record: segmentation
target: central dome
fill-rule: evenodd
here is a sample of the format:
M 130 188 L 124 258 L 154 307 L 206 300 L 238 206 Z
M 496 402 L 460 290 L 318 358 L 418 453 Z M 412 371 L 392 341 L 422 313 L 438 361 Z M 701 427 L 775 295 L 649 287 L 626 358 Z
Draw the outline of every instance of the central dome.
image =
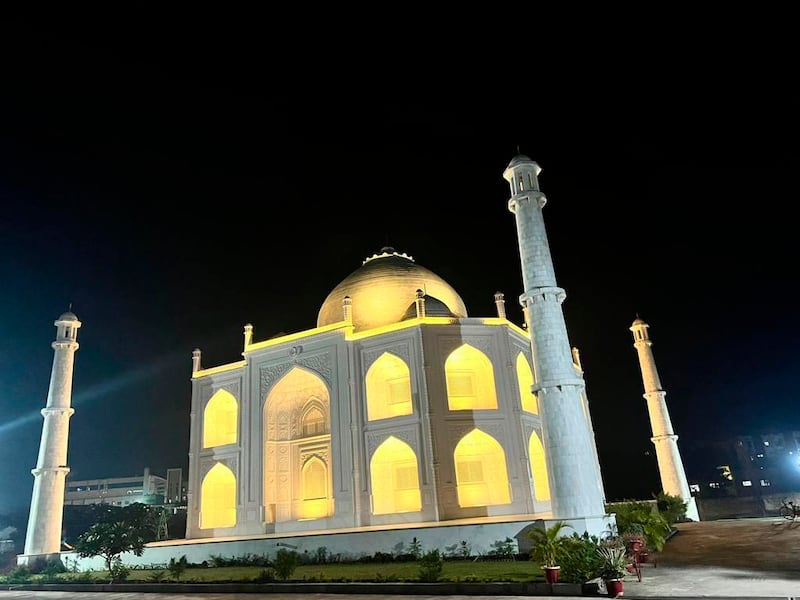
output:
M 443 303 L 454 317 L 468 317 L 466 307 L 458 293 L 443 279 L 429 270 L 417 264 L 408 255 L 395 252 L 393 248 L 385 247 L 378 253 L 366 259 L 361 266 L 339 283 L 326 298 L 318 314 L 317 327 L 344 321 L 343 301 L 346 296 L 351 298 L 354 329 L 359 331 L 400 322 L 406 318 L 409 307 L 415 302 L 418 290 L 422 290 L 428 299 L 435 299 Z

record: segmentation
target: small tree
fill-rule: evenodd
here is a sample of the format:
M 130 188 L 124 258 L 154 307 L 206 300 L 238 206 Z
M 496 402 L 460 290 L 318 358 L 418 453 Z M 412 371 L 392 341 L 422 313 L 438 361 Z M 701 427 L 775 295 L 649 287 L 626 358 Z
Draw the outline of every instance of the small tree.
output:
M 82 557 L 102 556 L 105 561 L 106 569 L 111 574 L 115 562 L 123 552 L 131 552 L 137 556 L 141 556 L 144 550 L 145 540 L 137 527 L 124 521 L 118 521 L 113 523 L 100 522 L 93 525 L 85 532 L 79 536 L 74 546 L 76 552 Z
M 415 559 L 419 559 L 422 555 L 423 550 L 422 549 L 422 545 L 416 537 L 413 537 L 412 541 L 409 547 L 409 552 L 413 555 Z
M 419 556 L 419 570 L 418 574 L 420 581 L 427 582 L 434 582 L 438 580 L 443 570 L 443 561 L 440 553 L 438 549 L 433 549 Z
M 171 575 L 176 581 L 180 580 L 181 575 L 184 573 L 188 566 L 188 563 L 186 555 L 183 555 L 177 560 L 173 557 L 170 558 L 167 568 Z
M 292 575 L 299 563 L 299 556 L 297 552 L 281 548 L 277 552 L 273 567 L 275 572 L 280 579 L 285 581 Z

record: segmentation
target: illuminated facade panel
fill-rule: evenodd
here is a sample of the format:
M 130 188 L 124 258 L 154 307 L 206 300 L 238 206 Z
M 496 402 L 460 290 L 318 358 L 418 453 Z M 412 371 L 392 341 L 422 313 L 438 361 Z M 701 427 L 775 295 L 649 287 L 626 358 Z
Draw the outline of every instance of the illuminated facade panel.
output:
M 371 421 L 413 414 L 409 367 L 403 360 L 390 353 L 383 353 L 372 365 L 366 373 L 367 419 Z
M 485 354 L 468 344 L 464 344 L 451 353 L 445 364 L 447 387 L 448 406 L 450 410 L 469 410 L 494 409 L 498 407 L 492 363 Z
M 225 390 L 218 390 L 207 403 L 203 416 L 203 447 L 207 448 L 236 443 L 237 439 L 238 411 L 238 403 L 232 394 Z
M 370 472 L 372 496 L 372 513 L 378 515 L 384 514 L 417 511 L 421 510 L 421 497 L 419 485 L 418 466 L 417 458 L 413 450 L 409 445 L 392 435 L 377 448 L 370 462 Z
M 484 506 L 510 503 L 510 495 L 505 453 L 501 445 L 492 437 L 478 429 L 474 429 L 459 442 L 454 453 L 456 470 L 458 501 L 460 507 Z
M 233 527 L 236 523 L 236 480 L 232 470 L 220 463 L 216 463 L 204 477 L 201 488 L 200 512 L 199 519 L 201 529 Z
M 522 352 L 517 354 L 516 365 L 517 379 L 519 387 L 521 407 L 524 411 L 533 414 L 538 415 L 538 403 L 536 397 L 531 391 L 534 381 L 533 374 L 528 360 Z

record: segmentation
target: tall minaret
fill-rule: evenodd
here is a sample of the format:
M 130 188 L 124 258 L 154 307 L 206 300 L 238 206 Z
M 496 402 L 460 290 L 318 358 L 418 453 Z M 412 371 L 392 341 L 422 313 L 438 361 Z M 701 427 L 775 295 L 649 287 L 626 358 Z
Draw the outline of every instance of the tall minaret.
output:
M 644 388 L 643 396 L 647 402 L 652 431 L 652 441 L 655 446 L 662 487 L 665 493 L 682 498 L 687 503 L 686 518 L 696 521 L 700 521 L 695 499 L 690 492 L 677 444 L 678 436 L 674 434 L 665 399 L 666 392 L 661 388 L 661 383 L 655 364 L 648 331 L 649 325 L 637 317 L 630 328 L 634 338 L 634 346 L 638 353 Z
M 77 342 L 77 331 L 82 325 L 74 313 L 68 311 L 62 314 L 54 323 L 57 328 L 56 340 L 50 344 L 55 351 L 46 406 L 41 412 L 44 418 L 41 440 L 36 468 L 32 470 L 34 481 L 24 551 L 18 558 L 18 564 L 34 565 L 52 560 L 60 561 L 64 497 L 67 472 L 71 469 L 67 467 L 67 455 L 69 420 L 74 411 L 71 404 L 74 355 L 79 346 Z
M 519 155 L 512 159 L 502 175 L 510 184 L 511 196 L 507 207 L 515 214 L 524 290 L 519 300 L 528 319 L 535 379 L 532 391 L 537 397 L 542 418 L 545 454 L 548 468 L 553 518 L 561 519 L 602 517 L 606 514 L 598 463 L 595 459 L 594 438 L 584 410 L 583 394 L 585 387 L 584 382 L 575 369 L 561 304 L 565 298 L 565 291 L 557 286 L 542 211 L 547 199 L 539 190 L 538 175 L 542 169 L 527 156 Z

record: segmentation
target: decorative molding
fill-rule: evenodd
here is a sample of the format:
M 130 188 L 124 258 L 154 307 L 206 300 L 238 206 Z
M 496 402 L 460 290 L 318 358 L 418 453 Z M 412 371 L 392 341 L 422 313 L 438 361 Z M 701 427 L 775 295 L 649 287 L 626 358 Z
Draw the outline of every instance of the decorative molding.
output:
M 420 458 L 420 451 L 416 427 L 406 427 L 401 429 L 393 429 L 368 432 L 366 435 L 367 461 L 371 460 L 374 453 L 377 449 L 388 437 L 393 436 L 403 441 L 409 445 L 415 453 L 419 461 Z
M 238 465 L 238 456 L 234 455 L 222 457 L 208 456 L 200 458 L 199 473 L 199 483 L 203 480 L 208 473 L 217 463 L 221 463 L 231 470 L 236 478 L 238 484 L 239 480 Z
M 333 368 L 332 366 L 333 362 L 330 351 L 327 352 L 307 357 L 307 358 L 297 360 L 297 364 L 304 366 L 309 369 L 318 373 L 325 381 L 329 389 L 331 388 Z
M 315 457 L 321 460 L 326 466 L 330 466 L 329 448 L 325 447 L 326 448 L 311 448 L 300 451 L 300 469 L 304 466 L 309 459 Z
M 260 398 L 262 402 L 266 399 L 269 388 L 271 388 L 274 382 L 276 381 L 293 366 L 289 363 L 280 363 L 282 364 L 263 366 L 260 369 Z
M 482 352 L 494 363 L 492 359 L 495 354 L 491 336 L 443 336 L 439 338 L 439 347 L 444 357 L 445 362 L 453 351 L 465 344 L 469 345 Z
M 373 348 L 362 353 L 362 358 L 364 371 L 367 371 L 371 366 L 382 354 L 387 353 L 393 354 L 402 359 L 406 364 L 410 366 L 410 348 L 408 342 L 402 342 L 391 346 L 387 346 L 379 348 Z

